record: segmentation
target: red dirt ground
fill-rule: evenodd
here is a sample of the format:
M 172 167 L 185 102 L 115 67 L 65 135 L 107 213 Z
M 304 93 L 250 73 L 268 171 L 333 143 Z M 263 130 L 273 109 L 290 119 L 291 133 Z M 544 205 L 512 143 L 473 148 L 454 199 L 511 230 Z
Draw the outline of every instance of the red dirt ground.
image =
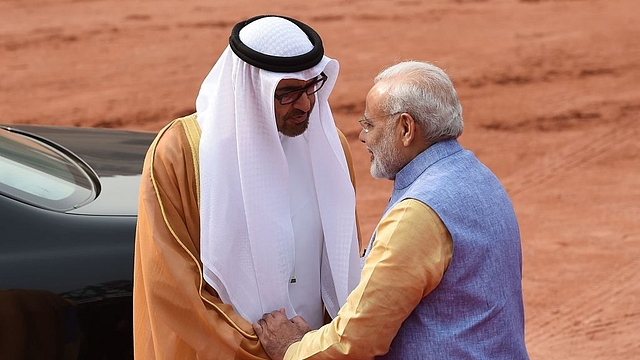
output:
M 30 123 L 156 130 L 175 117 L 192 112 L 201 81 L 224 48 L 233 23 L 260 13 L 276 13 L 299 18 L 317 29 L 323 37 L 327 54 L 341 62 L 341 74 L 331 100 L 339 127 L 345 131 L 351 141 L 358 174 L 358 203 L 366 236 L 370 235 L 390 193 L 391 182 L 370 178 L 368 154 L 357 139 L 358 127 L 356 120 L 364 109 L 364 99 L 375 74 L 383 67 L 404 59 L 428 60 L 445 69 L 455 82 L 464 108 L 465 132 L 460 141 L 479 156 L 503 181 L 514 202 L 522 230 L 527 341 L 532 359 L 640 359 L 640 124 L 640 0 L 366 0 L 328 0 L 321 2 L 259 1 L 146 1 L 86 0 L 26 1 L 6 0 L 0 2 L 0 122 L 7 124 Z

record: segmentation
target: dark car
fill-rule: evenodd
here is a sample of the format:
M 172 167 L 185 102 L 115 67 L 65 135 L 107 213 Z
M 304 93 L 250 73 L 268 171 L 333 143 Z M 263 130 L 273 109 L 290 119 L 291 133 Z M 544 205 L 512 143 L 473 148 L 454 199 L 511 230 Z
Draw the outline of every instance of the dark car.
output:
M 0 359 L 132 359 L 132 290 L 135 232 L 139 183 L 145 154 L 156 133 L 106 129 L 18 125 L 0 127 Z

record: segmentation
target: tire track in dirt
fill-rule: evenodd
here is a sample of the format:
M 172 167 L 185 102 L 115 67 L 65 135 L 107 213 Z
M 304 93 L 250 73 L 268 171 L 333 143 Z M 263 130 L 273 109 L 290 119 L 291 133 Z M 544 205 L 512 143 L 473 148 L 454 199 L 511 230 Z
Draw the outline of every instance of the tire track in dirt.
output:
M 592 136 L 584 137 L 579 141 L 573 141 L 560 148 L 555 149 L 546 156 L 540 158 L 521 170 L 515 172 L 504 178 L 503 183 L 512 197 L 541 186 L 555 178 L 561 177 L 565 174 L 595 161 L 600 157 L 628 144 L 633 145 L 640 136 L 640 128 L 637 124 L 637 119 L 640 114 L 640 102 L 637 103 L 626 103 L 619 105 L 615 122 L 607 131 L 599 136 Z M 589 113 L 591 118 L 603 118 L 599 113 Z M 581 114 L 580 110 L 576 110 L 575 114 Z M 562 114 L 557 118 L 563 118 Z
M 582 286 L 582 291 L 557 307 L 543 307 L 546 311 L 535 311 L 533 316 L 526 319 L 527 344 L 539 358 L 568 360 L 589 358 L 628 359 L 640 354 L 640 336 L 634 341 L 628 334 L 638 333 L 640 321 L 640 282 L 635 280 L 640 269 L 637 259 L 640 254 L 640 235 L 636 233 L 623 234 L 613 245 L 619 249 L 602 256 L 618 256 L 616 266 L 589 278 L 589 286 Z M 628 102 L 620 101 L 598 105 L 601 111 L 593 113 L 601 124 L 592 123 L 586 124 L 590 135 L 575 140 L 546 154 L 505 178 L 503 182 L 512 197 L 529 196 L 528 192 L 541 191 L 558 179 L 575 175 L 582 168 L 592 168 L 604 158 L 615 157 L 619 154 L 630 156 L 638 152 L 628 151 L 639 147 L 640 129 L 636 122 L 640 115 L 640 102 Z M 539 132 L 546 131 L 537 126 L 527 126 L 525 131 Z M 557 125 L 562 128 L 562 120 L 566 117 L 555 115 L 555 119 L 560 119 Z M 522 127 L 501 130 L 506 131 L 523 131 Z M 561 359 L 556 354 L 565 354 Z
M 640 283 L 634 280 L 638 270 L 636 256 L 629 256 L 628 261 L 621 262 L 616 271 L 601 279 L 595 279 L 587 292 L 579 294 L 558 308 L 543 316 L 532 317 L 527 319 L 527 343 L 543 349 L 549 354 L 557 354 L 568 347 L 575 348 L 574 354 L 575 358 L 584 358 L 588 353 L 590 357 L 600 350 L 606 352 L 601 355 L 610 354 L 611 349 L 604 351 L 601 342 L 605 342 L 618 353 L 625 354 L 640 353 L 640 342 L 631 340 L 627 337 L 619 337 L 618 334 L 637 333 L 640 320 Z M 636 247 L 640 242 L 640 238 L 627 239 L 634 242 Z M 568 344 L 578 345 L 580 346 L 568 346 Z M 627 310 L 620 312 L 620 308 Z

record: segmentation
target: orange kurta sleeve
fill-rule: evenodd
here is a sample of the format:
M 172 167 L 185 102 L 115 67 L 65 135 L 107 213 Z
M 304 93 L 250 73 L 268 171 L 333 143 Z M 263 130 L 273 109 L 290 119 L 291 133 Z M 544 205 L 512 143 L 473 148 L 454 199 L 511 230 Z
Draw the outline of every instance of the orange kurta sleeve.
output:
M 214 290 L 204 282 L 200 257 L 200 241 L 198 170 L 198 146 L 200 133 L 194 114 L 174 121 L 161 131 L 147 153 L 141 181 L 135 251 L 134 284 L 134 350 L 136 360 L 157 359 L 254 359 L 267 358 L 252 329 L 251 324 L 233 311 L 231 306 L 221 302 Z

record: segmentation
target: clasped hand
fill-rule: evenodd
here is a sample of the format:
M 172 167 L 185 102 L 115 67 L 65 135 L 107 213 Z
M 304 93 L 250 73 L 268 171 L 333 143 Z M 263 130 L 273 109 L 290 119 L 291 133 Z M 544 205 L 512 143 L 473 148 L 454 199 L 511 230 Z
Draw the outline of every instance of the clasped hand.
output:
M 262 318 L 252 325 L 264 349 L 271 359 L 275 360 L 279 360 L 283 359 L 287 349 L 292 344 L 302 339 L 305 333 L 310 331 L 310 327 L 301 316 L 296 316 L 290 319 L 287 318 L 284 308 L 279 310 L 264 314 Z

